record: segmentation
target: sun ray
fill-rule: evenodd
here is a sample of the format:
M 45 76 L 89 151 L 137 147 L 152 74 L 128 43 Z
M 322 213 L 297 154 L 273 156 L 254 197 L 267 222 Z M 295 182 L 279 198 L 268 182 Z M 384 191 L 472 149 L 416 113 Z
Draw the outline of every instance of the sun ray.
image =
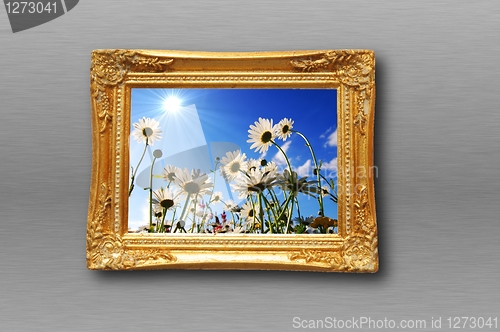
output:
M 182 106 L 182 102 L 181 99 L 175 96 L 168 96 L 163 102 L 163 109 L 167 112 L 171 113 L 175 113 L 179 112 Z

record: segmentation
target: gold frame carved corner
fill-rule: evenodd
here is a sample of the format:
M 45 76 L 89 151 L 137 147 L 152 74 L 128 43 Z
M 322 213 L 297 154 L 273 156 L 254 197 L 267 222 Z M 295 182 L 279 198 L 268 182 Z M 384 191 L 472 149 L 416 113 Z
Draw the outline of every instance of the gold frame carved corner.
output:
M 122 82 L 129 72 L 163 72 L 167 71 L 174 60 L 170 58 L 158 57 L 153 57 L 141 54 L 140 52 L 127 50 L 97 50 L 92 52 L 90 72 L 90 78 L 91 96 L 95 104 L 96 113 L 101 124 L 99 128 L 99 132 L 105 132 L 107 125 L 112 119 L 111 94 L 111 88 L 116 86 Z
M 98 200 L 97 209 L 93 217 L 89 219 L 87 234 L 87 250 L 86 259 L 88 268 L 94 270 L 120 270 L 129 269 L 152 268 L 156 266 L 172 263 L 176 261 L 176 257 L 167 250 L 155 249 L 131 250 L 127 250 L 120 235 L 106 230 L 105 225 L 109 224 L 109 212 L 111 204 L 111 197 L 105 184 L 101 184 L 101 190 Z

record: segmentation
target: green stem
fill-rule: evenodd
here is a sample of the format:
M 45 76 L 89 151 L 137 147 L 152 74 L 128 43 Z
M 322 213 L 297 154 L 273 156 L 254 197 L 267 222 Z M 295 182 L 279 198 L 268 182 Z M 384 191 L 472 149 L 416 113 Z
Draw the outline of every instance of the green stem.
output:
M 337 203 L 338 203 L 338 197 L 337 197 L 334 195 L 330 193 L 329 194 L 334 202 Z
M 188 194 L 186 198 L 186 199 L 183 209 L 181 213 L 181 218 L 180 216 L 179 221 L 183 220 L 184 214 L 186 210 L 189 200 L 190 195 Z M 173 225 L 172 223 L 172 227 L 173 229 Z M 178 222 L 177 223 L 178 225 Z M 177 229 L 177 226 L 176 227 Z
M 214 190 L 215 189 L 216 175 L 216 171 L 218 164 L 218 160 L 215 164 L 214 171 L 212 171 L 213 175 L 213 184 L 212 189 L 213 189 L 211 193 L 210 197 L 208 201 L 210 203 L 212 199 Z M 208 204 L 207 205 L 208 207 Z
M 220 162 L 216 161 L 214 169 L 212 173 L 213 173 L 213 182 L 212 191 L 208 201 L 205 207 L 204 212 L 204 216 L 210 207 L 210 205 L 212 202 L 213 195 L 215 188 L 215 184 L 217 176 L 216 175 L 216 171 L 219 163 Z M 201 227 L 204 228 L 204 223 L 205 225 L 204 219 L 202 219 Z
M 286 227 L 284 233 L 285 234 L 287 234 L 293 212 L 294 205 L 295 201 L 295 196 L 294 199 L 291 200 L 291 205 L 289 215 L 287 216 L 287 220 Z
M 287 210 L 288 205 L 290 200 L 290 198 L 295 197 L 292 195 L 290 195 L 283 204 L 283 208 L 278 216 L 278 220 L 277 218 L 276 223 L 278 223 L 280 219 L 281 220 L 283 216 Z
M 265 196 L 262 196 L 262 198 L 264 201 L 266 205 L 267 209 L 266 209 L 269 220 L 270 226 L 271 224 L 271 219 L 272 221 L 271 215 L 269 211 L 271 211 L 271 212 L 273 216 L 274 220 L 276 220 L 276 215 L 274 209 L 271 207 L 269 202 Z
M 262 231 L 264 231 L 264 216 L 262 196 L 262 192 L 259 192 L 258 196 L 259 198 L 259 215 L 261 222 Z M 269 225 L 271 226 L 271 224 Z M 269 228 L 271 229 L 271 227 Z M 269 222 L 270 224 L 270 221 Z
M 287 164 L 290 172 L 291 174 L 293 173 L 292 170 L 291 165 L 288 158 L 286 154 L 280 146 L 272 140 L 271 139 L 271 143 L 275 145 L 281 152 L 285 158 Z
M 277 195 L 274 190 L 273 187 L 269 188 L 268 190 L 271 195 L 272 199 L 276 206 L 277 203 L 278 204 L 279 201 Z
M 167 211 L 167 210 L 165 207 L 163 210 L 162 222 L 161 225 L 160 232 L 164 232 L 165 228 L 164 224 Z
M 132 175 L 131 179 L 131 183 L 129 189 L 129 198 L 134 188 L 134 183 L 136 174 L 141 163 L 144 157 L 148 144 L 148 138 L 146 138 L 146 142 L 144 150 L 140 159 Z
M 172 217 L 172 221 L 170 227 L 170 232 L 173 233 L 173 226 L 175 219 L 175 217 L 177 210 L 178 209 L 174 209 Z
M 331 197 L 335 203 L 338 203 L 338 197 L 336 196 L 337 194 L 335 188 L 335 186 L 332 186 L 332 185 L 322 174 L 321 177 L 329 186 L 332 189 L 333 193 L 328 193 L 329 197 L 330 195 Z
M 299 220 L 301 217 L 300 206 L 298 201 L 298 197 L 295 197 L 297 205 L 297 209 Z
M 311 153 L 314 162 L 317 178 L 317 185 L 319 194 L 318 196 L 318 200 L 320 211 L 320 215 L 324 217 L 323 197 L 322 199 L 321 190 L 321 178 L 320 171 L 315 154 L 309 141 L 303 134 L 297 131 L 295 131 L 291 130 L 296 133 L 304 139 Z
M 197 194 L 194 201 L 193 202 L 194 208 L 193 206 L 193 211 L 192 224 L 190 232 L 193 233 L 196 225 L 196 214 L 197 202 L 198 194 Z
M 252 206 L 252 210 L 254 213 L 252 226 L 251 230 L 255 232 L 255 223 L 257 219 L 255 213 L 255 202 L 253 201 L 253 197 L 250 195 L 248 199 L 250 200 Z M 263 232 L 263 224 L 261 224 L 262 234 Z
M 296 181 L 299 179 L 295 179 L 295 178 L 291 165 L 287 156 L 283 149 L 273 141 L 271 141 L 282 153 L 285 158 L 286 161 L 289 169 L 290 175 L 290 183 L 292 183 L 290 196 L 287 197 L 284 190 L 284 194 L 286 201 L 289 201 L 289 197 L 295 197 L 295 192 L 297 189 L 295 185 Z M 289 223 L 292 216 L 294 204 L 294 200 L 292 200 L 287 223 L 287 229 L 289 224 Z M 285 208 L 286 210 L 288 207 L 288 202 Z M 322 201 L 320 204 L 322 211 Z M 301 136 L 305 139 L 305 138 L 302 134 Z M 306 138 L 306 142 L 309 143 L 307 140 Z M 314 156 L 314 152 L 312 152 L 313 154 Z M 278 224 L 279 220 L 277 220 Z M 316 160 L 315 163 L 316 165 Z M 285 232 L 287 231 L 286 229 Z
M 150 171 L 149 191 L 150 205 L 150 230 L 152 227 L 153 209 L 152 197 L 153 195 L 152 183 L 153 175 L 153 169 L 156 158 L 157 157 L 154 157 L 152 163 Z M 157 231 L 158 229 L 158 224 L 157 226 Z
M 301 218 L 300 206 L 297 195 L 294 199 L 297 207 L 298 219 L 300 220 Z M 287 226 L 287 232 L 290 225 L 292 219 L 291 218 L 290 216 L 289 220 L 289 224 Z
M 236 222 L 235 217 L 233 211 L 229 210 L 229 211 L 231 214 L 234 225 L 235 226 L 236 226 Z M 226 207 L 227 208 L 228 206 L 222 199 L 221 201 Z

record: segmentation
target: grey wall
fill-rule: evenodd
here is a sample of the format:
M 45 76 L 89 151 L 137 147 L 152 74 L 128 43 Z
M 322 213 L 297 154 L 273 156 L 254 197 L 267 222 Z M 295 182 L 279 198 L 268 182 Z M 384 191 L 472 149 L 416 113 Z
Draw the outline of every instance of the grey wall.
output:
M 188 1 L 111 1 L 83 0 L 71 12 L 43 25 L 13 35 L 4 10 L 0 9 L 0 329 L 4 331 L 42 330 L 51 331 L 137 331 L 141 326 L 153 331 L 199 330 L 278 331 L 293 330 L 293 318 L 310 319 L 368 317 L 375 319 L 426 319 L 429 332 L 431 318 L 443 317 L 443 331 L 447 316 L 499 316 L 500 292 L 499 280 L 499 169 L 500 79 L 498 70 L 500 6 L 499 1 L 287 1 L 258 0 L 238 3 L 230 0 Z M 101 48 L 128 48 L 224 51 L 255 51 L 301 49 L 359 48 L 375 50 L 377 58 L 377 85 L 375 161 L 380 173 L 375 185 L 380 236 L 380 271 L 374 275 L 363 275 L 251 271 L 173 271 L 105 273 L 85 269 L 85 236 L 91 161 L 91 141 L 89 87 L 90 51 Z

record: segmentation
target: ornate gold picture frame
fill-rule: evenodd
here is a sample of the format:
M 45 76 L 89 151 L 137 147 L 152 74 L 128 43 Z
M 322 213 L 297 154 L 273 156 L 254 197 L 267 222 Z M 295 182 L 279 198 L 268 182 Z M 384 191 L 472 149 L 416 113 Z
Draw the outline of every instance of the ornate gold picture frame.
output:
M 375 92 L 375 58 L 372 50 L 289 51 L 283 52 L 227 53 L 142 50 L 94 50 L 92 54 L 90 78 L 93 159 L 87 231 L 87 267 L 98 270 L 161 269 L 249 269 L 360 272 L 376 272 L 378 268 L 378 244 L 374 197 L 373 132 Z M 137 227 L 142 217 L 138 211 L 143 211 L 145 226 Z M 194 102 L 193 96 L 202 96 Z

